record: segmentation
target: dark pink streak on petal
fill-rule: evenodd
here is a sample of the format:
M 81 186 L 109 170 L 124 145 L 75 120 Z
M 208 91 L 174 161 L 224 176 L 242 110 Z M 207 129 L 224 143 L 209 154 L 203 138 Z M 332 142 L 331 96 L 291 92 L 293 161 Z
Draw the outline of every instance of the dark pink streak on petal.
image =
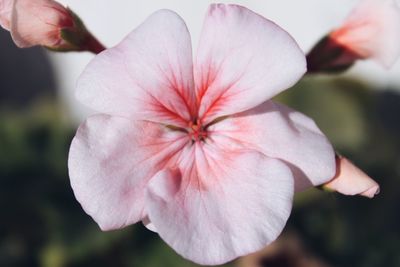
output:
M 216 124 L 209 127 L 210 138 L 217 144 L 229 147 L 240 147 L 255 150 L 264 154 L 269 157 L 277 158 L 287 163 L 291 168 L 294 174 L 296 181 L 296 190 L 300 191 L 313 185 L 320 185 L 330 180 L 335 175 L 335 162 L 333 149 L 327 138 L 323 134 L 313 120 L 300 113 L 289 108 L 271 101 L 268 101 L 252 109 L 232 116 Z
M 199 103 L 199 117 L 206 124 L 219 117 L 233 114 L 253 108 L 294 84 L 304 73 L 306 69 L 306 61 L 303 53 L 291 36 L 274 23 L 251 11 L 241 6 L 217 4 L 211 6 L 206 16 L 194 67 L 197 95 Z
M 125 117 L 136 120 L 146 120 L 185 128 L 194 118 L 197 110 L 194 88 L 192 51 L 190 35 L 184 22 L 176 13 L 166 10 L 160 10 L 148 18 L 145 22 L 132 32 L 118 45 L 101 53 L 90 63 L 78 81 L 77 97 L 84 103 L 103 113 Z

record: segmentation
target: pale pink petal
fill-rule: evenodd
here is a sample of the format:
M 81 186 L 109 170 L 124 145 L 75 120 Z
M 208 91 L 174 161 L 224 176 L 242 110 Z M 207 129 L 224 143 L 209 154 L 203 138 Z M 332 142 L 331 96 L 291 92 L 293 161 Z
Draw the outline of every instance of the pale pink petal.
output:
M 362 0 L 358 6 L 351 12 L 347 19 L 341 27 L 331 33 L 330 37 L 338 43 L 343 45 L 364 58 L 372 58 L 379 62 L 386 67 L 391 67 L 398 58 L 400 54 L 400 32 L 399 28 L 400 22 L 400 9 L 395 0 Z
M 174 12 L 166 10 L 161 10 L 152 15 L 116 47 L 106 50 L 95 58 L 88 66 L 78 81 L 77 96 L 80 101 L 96 110 L 104 113 L 118 115 L 138 119 L 142 119 L 185 127 L 194 115 L 196 106 L 194 92 L 191 40 L 186 26 L 182 19 Z
M 196 142 L 191 149 L 186 150 L 182 161 L 178 166 L 161 171 L 150 181 L 146 201 L 146 207 L 150 220 L 155 226 L 160 236 L 183 257 L 200 264 L 210 265 L 221 264 L 243 255 L 251 253 L 261 249 L 275 240 L 282 230 L 289 216 L 292 204 L 293 188 L 293 179 L 289 168 L 283 163 L 278 160 L 268 158 L 257 152 L 241 151 L 232 152 L 224 151 L 216 146 Z
M 14 0 L 0 0 L 0 26 L 7 30 L 10 30 L 11 15 L 13 6 Z
M 177 155 L 181 149 L 188 141 L 181 132 L 172 132 L 163 126 L 149 122 L 131 121 L 126 119 L 104 115 L 98 115 L 89 118 L 79 129 L 71 145 L 68 162 L 71 185 L 77 199 L 85 210 L 99 225 L 104 230 L 117 229 L 139 221 L 145 216 L 144 207 L 144 193 L 146 185 L 149 179 Z
M 345 195 L 359 195 L 367 197 L 372 198 L 379 193 L 380 188 L 378 184 L 371 178 L 366 174 L 347 159 L 341 156 L 337 156 L 337 172 L 335 177 L 328 183 L 323 186 L 325 188 L 329 190 L 333 190 Z
M 231 146 L 241 146 L 256 150 L 270 157 L 279 159 L 287 163 L 291 168 L 293 172 L 295 180 L 296 191 L 301 191 L 313 185 L 319 185 L 331 180 L 335 173 L 335 155 L 332 147 L 330 143 L 316 125 L 313 120 L 300 113 L 285 106 L 269 101 L 268 101 L 252 109 L 232 116 L 210 127 L 211 137 L 216 143 L 224 143 Z
M 36 45 L 41 45 L 51 47 L 59 46 L 63 41 L 60 35 L 60 29 L 63 27 L 69 27 L 73 26 L 73 22 L 72 17 L 69 13 L 63 6 L 56 2 L 51 0 L 13 0 L 15 1 L 11 19 L 11 34 L 16 45 L 20 47 L 28 47 Z
M 219 4 L 211 6 L 206 16 L 195 65 L 195 75 L 197 96 L 200 101 L 199 117 L 203 119 L 205 123 L 220 116 L 228 115 L 247 110 L 269 99 L 278 93 L 290 87 L 298 81 L 306 71 L 306 62 L 304 54 L 290 35 L 274 23 L 247 9 L 236 5 L 228 5 Z
M 157 232 L 157 230 L 153 223 L 150 220 L 148 216 L 145 216 L 142 220 L 143 225 L 149 230 L 153 232 Z

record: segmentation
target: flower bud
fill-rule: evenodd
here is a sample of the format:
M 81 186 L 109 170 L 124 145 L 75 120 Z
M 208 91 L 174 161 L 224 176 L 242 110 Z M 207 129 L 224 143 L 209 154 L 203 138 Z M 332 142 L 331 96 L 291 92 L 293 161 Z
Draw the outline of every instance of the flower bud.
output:
M 13 39 L 16 45 L 21 48 L 25 48 L 38 45 L 44 46 L 50 49 L 60 51 L 81 51 L 86 50 L 98 53 L 105 49 L 86 29 L 82 22 L 71 10 L 52 0 L 0 0 L 0 23 L 3 28 L 10 31 Z
M 319 42 L 311 51 L 307 57 L 309 73 L 324 72 L 337 72 L 346 70 L 354 64 L 358 59 L 372 59 L 389 69 L 395 62 L 400 54 L 400 10 L 395 0 L 362 0 L 358 6 L 353 10 L 341 26 L 333 31 Z
M 379 193 L 380 188 L 378 184 L 371 178 L 361 170 L 352 163 L 346 158 L 341 156 L 336 156 L 337 171 L 335 177 L 329 182 L 323 185 L 323 189 L 330 191 L 335 191 L 345 195 L 359 195 L 367 197 L 372 198 Z
M 352 67 L 356 61 L 362 57 L 360 55 L 338 43 L 333 39 L 329 36 L 326 36 L 315 46 L 307 56 L 307 63 L 308 73 L 338 73 L 343 72 Z

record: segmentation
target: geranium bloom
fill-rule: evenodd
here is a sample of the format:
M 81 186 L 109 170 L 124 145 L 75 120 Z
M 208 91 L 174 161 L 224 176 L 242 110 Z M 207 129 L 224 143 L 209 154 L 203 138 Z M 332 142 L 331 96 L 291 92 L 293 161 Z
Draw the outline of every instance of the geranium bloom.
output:
M 361 170 L 352 163 L 346 158 L 341 156 L 336 156 L 337 165 L 337 169 L 335 177 L 329 182 L 323 186 L 326 189 L 336 191 L 342 194 L 347 195 L 359 195 L 367 197 L 372 198 L 379 193 L 380 188 L 378 184 L 371 178 Z
M 310 72 L 317 72 L 326 71 L 331 72 L 344 70 L 353 65 L 356 60 L 361 59 L 372 59 L 389 69 L 396 61 L 400 54 L 400 9 L 395 0 L 361 0 L 358 6 L 355 7 L 341 26 L 332 32 L 318 43 L 312 50 L 307 57 L 308 64 Z
M 290 35 L 272 22 L 243 7 L 232 5 L 212 5 L 206 16 L 196 58 L 193 63 L 190 35 L 183 20 L 172 11 L 162 10 L 153 14 L 118 45 L 99 54 L 88 66 L 78 81 L 77 98 L 102 114 L 89 117 L 80 127 L 72 143 L 69 158 L 69 168 L 71 184 L 77 199 L 103 230 L 117 229 L 143 220 L 181 255 L 200 264 L 220 264 L 260 249 L 275 240 L 282 230 L 290 213 L 294 190 L 327 182 L 335 175 L 334 153 L 330 144 L 311 119 L 282 105 L 269 101 L 271 97 L 296 83 L 306 70 L 305 56 Z
M 103 50 L 102 45 L 87 31 L 82 23 L 76 15 L 70 10 L 64 7 L 60 4 L 52 0 L 0 0 L 0 25 L 5 29 L 11 32 L 12 37 L 15 43 L 18 47 L 23 48 L 39 45 L 58 50 L 88 50 L 97 53 Z

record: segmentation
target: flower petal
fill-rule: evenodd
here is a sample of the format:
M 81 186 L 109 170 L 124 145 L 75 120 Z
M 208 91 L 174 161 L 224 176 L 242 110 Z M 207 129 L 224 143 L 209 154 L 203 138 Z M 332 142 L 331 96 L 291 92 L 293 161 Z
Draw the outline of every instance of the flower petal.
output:
M 61 4 L 51 0 L 14 0 L 14 6 L 11 18 L 11 34 L 16 45 L 22 48 L 29 47 L 36 45 L 41 45 L 51 47 L 57 46 L 62 40 L 60 36 L 60 29 L 63 27 L 73 26 L 72 16 L 68 12 Z
M 399 29 L 400 21 L 400 9 L 395 0 L 364 0 L 350 13 L 343 26 L 329 34 L 332 39 L 348 48 L 361 56 L 365 58 L 371 57 L 383 65 L 388 68 L 392 66 L 398 58 L 400 54 L 400 33 Z
M 318 185 L 328 182 L 335 174 L 335 155 L 332 146 L 313 121 L 304 115 L 285 106 L 269 101 L 268 101 L 250 110 L 233 116 L 218 123 L 211 126 L 209 130 L 211 138 L 220 143 L 225 142 L 229 142 L 233 145 L 243 146 L 249 149 L 253 149 L 263 153 L 269 157 L 277 158 L 289 164 L 294 174 L 296 185 L 296 191 L 300 191 L 312 185 Z
M 145 216 L 142 220 L 143 225 L 149 230 L 153 232 L 157 232 L 157 230 L 154 225 L 150 220 L 148 217 L 149 216 Z
M 169 162 L 173 160 L 175 154 L 179 153 L 182 146 L 187 143 L 185 136 L 178 132 L 172 132 L 160 125 L 148 122 L 131 121 L 126 119 L 104 115 L 96 115 L 88 119 L 79 129 L 71 145 L 68 162 L 71 185 L 77 199 L 85 210 L 100 226 L 104 230 L 117 229 L 141 220 L 145 216 L 144 207 L 144 195 L 145 187 L 149 179 Z
M 306 61 L 303 53 L 290 35 L 274 23 L 247 9 L 236 5 L 228 5 L 219 4 L 211 6 L 206 16 L 195 65 L 195 74 L 197 97 L 201 101 L 199 115 L 206 123 L 217 117 L 228 115 L 247 110 L 258 105 L 291 86 L 299 80 L 306 71 Z
M 14 0 L 0 0 L 0 26 L 7 30 L 10 30 L 11 15 L 12 11 L 13 5 Z
M 117 46 L 101 53 L 90 63 L 78 81 L 77 96 L 80 101 L 98 111 L 113 115 L 118 115 L 132 118 L 172 124 L 184 127 L 193 116 L 195 108 L 195 98 L 193 80 L 192 52 L 190 36 L 186 26 L 182 19 L 174 12 L 166 10 L 161 10 L 152 15 Z
M 292 204 L 293 190 L 293 179 L 289 168 L 283 163 L 278 160 L 268 158 L 257 152 L 232 152 L 222 151 L 217 147 L 209 145 L 195 144 L 193 149 L 185 155 L 185 159 L 179 167 L 166 169 L 158 173 L 149 183 L 146 206 L 150 219 L 155 226 L 160 236 L 183 257 L 200 264 L 209 265 L 221 264 L 243 255 L 257 251 L 275 240 L 282 230 L 289 216 Z
M 378 184 L 371 178 L 366 174 L 347 159 L 339 155 L 336 160 L 337 160 L 337 172 L 334 178 L 326 184 L 325 183 L 323 187 L 329 190 L 333 190 L 345 195 L 359 195 L 367 197 L 372 198 L 379 193 L 380 188 Z

